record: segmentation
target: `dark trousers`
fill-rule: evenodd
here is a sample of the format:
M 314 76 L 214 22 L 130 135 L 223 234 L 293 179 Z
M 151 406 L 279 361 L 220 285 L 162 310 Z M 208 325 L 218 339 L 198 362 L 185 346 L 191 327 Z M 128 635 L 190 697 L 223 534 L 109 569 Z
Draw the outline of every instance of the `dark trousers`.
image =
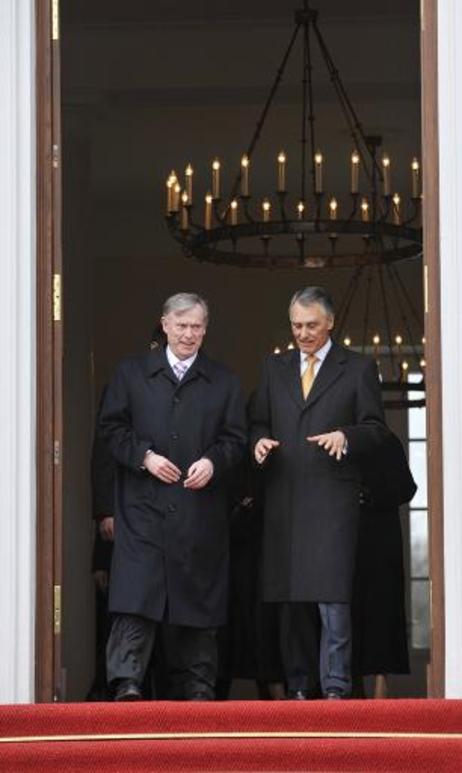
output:
M 323 696 L 332 691 L 347 697 L 351 692 L 351 617 L 349 604 L 294 602 L 283 605 L 281 624 L 281 648 L 288 691 L 303 690 L 314 696 L 321 688 Z
M 300 690 L 307 693 L 309 697 L 318 697 L 321 691 L 319 673 L 319 645 L 320 621 L 317 603 L 306 603 L 292 602 L 281 604 L 280 614 L 280 649 L 288 696 Z
M 213 700 L 217 669 L 216 630 L 212 628 L 202 629 L 163 623 L 163 645 L 169 672 L 169 697 L 178 700 L 189 700 L 198 693 L 203 693 L 208 699 Z M 147 669 L 159 627 L 158 623 L 140 616 L 125 614 L 115 614 L 107 646 L 107 672 L 108 684 L 113 687 L 122 680 L 129 679 L 141 686 Z
M 351 607 L 346 603 L 323 603 L 318 605 L 322 621 L 321 632 L 320 659 L 321 688 L 324 695 L 331 691 L 336 692 L 345 697 L 350 696 L 352 687 L 351 670 L 352 646 Z

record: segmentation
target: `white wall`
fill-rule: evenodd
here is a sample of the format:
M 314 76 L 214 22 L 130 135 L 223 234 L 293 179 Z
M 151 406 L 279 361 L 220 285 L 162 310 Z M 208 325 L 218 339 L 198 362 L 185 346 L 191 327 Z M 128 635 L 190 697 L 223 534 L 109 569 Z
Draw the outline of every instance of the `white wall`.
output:
M 33 0 L 1 0 L 0 5 L 0 363 L 0 636 L 0 702 L 26 702 L 34 699 L 35 545 L 35 228 L 35 39 Z
M 446 624 L 446 697 L 462 698 L 462 424 L 462 317 L 461 308 L 462 286 L 462 234 L 459 228 L 462 209 L 462 102 L 460 98 L 462 91 L 462 52 L 460 44 L 462 37 L 462 5 L 459 0 L 438 0 L 438 81 L 439 103 L 441 279 L 443 402 L 444 528 Z

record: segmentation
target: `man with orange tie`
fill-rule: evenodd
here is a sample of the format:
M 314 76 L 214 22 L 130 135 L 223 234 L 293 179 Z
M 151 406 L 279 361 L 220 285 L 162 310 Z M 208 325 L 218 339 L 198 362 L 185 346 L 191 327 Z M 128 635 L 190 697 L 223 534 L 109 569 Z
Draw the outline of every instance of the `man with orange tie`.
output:
M 282 651 L 289 698 L 300 699 L 314 697 L 319 681 L 324 698 L 347 698 L 351 693 L 351 630 L 350 607 L 358 525 L 361 460 L 382 442 L 385 429 L 379 379 L 374 360 L 333 343 L 334 312 L 331 299 L 322 287 L 307 287 L 294 294 L 289 307 L 290 322 L 297 349 L 267 358 L 256 397 L 252 421 L 252 447 L 256 462 L 264 467 L 265 485 L 264 566 L 263 573 L 264 597 L 267 602 L 282 602 Z

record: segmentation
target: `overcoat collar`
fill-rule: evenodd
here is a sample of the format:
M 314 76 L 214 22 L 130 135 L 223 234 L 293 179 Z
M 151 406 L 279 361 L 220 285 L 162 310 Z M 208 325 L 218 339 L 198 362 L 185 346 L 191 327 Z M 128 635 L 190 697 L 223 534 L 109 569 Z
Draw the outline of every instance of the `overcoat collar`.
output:
M 297 348 L 293 351 L 283 364 L 287 371 L 287 376 L 286 383 L 292 397 L 302 410 L 309 407 L 343 374 L 346 358 L 346 354 L 342 347 L 333 342 L 331 347 L 315 378 L 311 391 L 306 400 L 304 399 L 302 389 L 300 371 L 300 353 Z
M 179 383 L 169 364 L 164 346 L 159 346 L 149 352 L 146 356 L 146 372 L 148 376 L 153 376 L 162 371 L 173 383 Z M 181 385 L 198 376 L 202 376 L 211 382 L 213 367 L 212 363 L 202 350 L 199 350 L 197 358 L 188 370 L 183 379 L 179 382 Z

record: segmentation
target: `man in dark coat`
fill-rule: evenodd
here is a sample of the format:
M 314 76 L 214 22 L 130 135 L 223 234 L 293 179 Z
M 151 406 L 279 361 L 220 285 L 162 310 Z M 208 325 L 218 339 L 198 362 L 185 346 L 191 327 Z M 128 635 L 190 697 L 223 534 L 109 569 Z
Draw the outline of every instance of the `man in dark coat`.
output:
M 256 462 L 265 466 L 264 585 L 265 601 L 286 602 L 282 649 L 289 697 L 304 699 L 316 688 L 318 613 L 321 619 L 320 679 L 323 696 L 330 698 L 348 697 L 351 692 L 351 628 L 350 609 L 359 513 L 360 462 L 381 440 L 384 429 L 380 388 L 376 366 L 373 360 L 343 348 L 332 342 L 329 336 L 335 322 L 331 300 L 322 288 L 310 287 L 295 293 L 288 312 L 297 349 L 268 357 L 256 397 L 252 428 L 252 441 Z
M 241 459 L 246 447 L 245 406 L 238 378 L 223 366 L 209 359 L 201 350 L 209 313 L 205 301 L 195 294 L 179 293 L 165 302 L 162 321 L 168 344 L 141 357 L 123 360 L 108 388 L 99 426 L 117 463 L 115 537 L 109 604 L 115 618 L 108 644 L 107 674 L 118 700 L 137 699 L 156 634 L 156 623 L 167 621 L 166 640 L 174 697 L 197 700 L 213 699 L 216 673 L 216 627 L 225 623 L 227 602 L 228 551 L 228 505 L 227 482 L 230 471 Z

